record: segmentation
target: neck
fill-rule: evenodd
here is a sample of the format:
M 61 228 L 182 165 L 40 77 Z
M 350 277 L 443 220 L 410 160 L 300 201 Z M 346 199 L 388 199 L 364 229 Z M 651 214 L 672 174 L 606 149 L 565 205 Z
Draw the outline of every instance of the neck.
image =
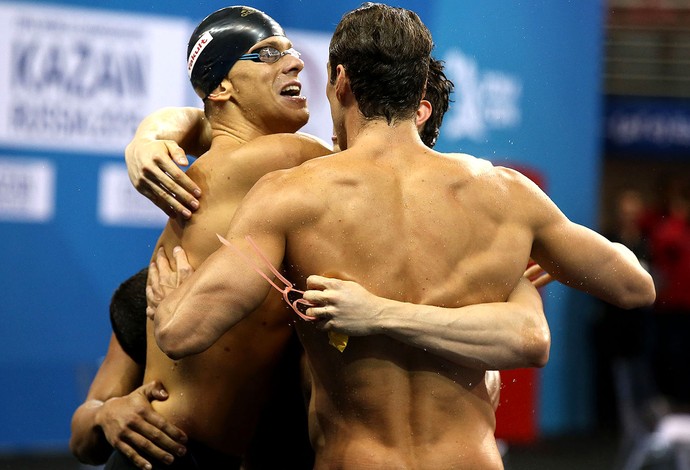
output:
M 239 143 L 245 143 L 258 137 L 270 133 L 240 117 L 221 116 L 220 118 L 211 120 L 211 130 L 212 142 L 219 138 L 223 138 L 227 137 L 231 138 Z
M 228 137 L 240 143 L 245 143 L 258 137 L 273 134 L 279 132 L 274 129 L 269 128 L 265 123 L 257 119 L 253 121 L 247 118 L 246 114 L 240 109 L 232 103 L 226 103 L 221 107 L 219 107 L 209 115 L 209 123 L 211 127 L 211 136 L 213 140 L 220 137 L 224 139 Z
M 361 145 L 374 146 L 383 145 L 388 147 L 401 144 L 408 145 L 415 143 L 423 145 L 420 139 L 415 122 L 413 118 L 388 124 L 385 118 L 370 120 L 365 119 L 358 113 L 347 114 L 345 122 L 348 148 Z

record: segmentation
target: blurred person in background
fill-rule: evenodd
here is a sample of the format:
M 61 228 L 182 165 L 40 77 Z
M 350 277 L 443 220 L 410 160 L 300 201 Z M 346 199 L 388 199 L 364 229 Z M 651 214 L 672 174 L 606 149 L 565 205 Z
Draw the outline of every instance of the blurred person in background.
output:
M 669 409 L 675 411 L 690 412 L 690 375 L 687 371 L 690 363 L 690 179 L 684 175 L 675 175 L 664 179 L 661 195 L 663 204 L 653 223 L 648 225 L 651 260 L 651 271 L 654 277 L 658 293 L 654 307 L 655 339 L 653 349 L 653 365 L 656 381 L 661 393 L 667 398 Z
M 606 429 L 616 427 L 618 423 L 615 369 L 620 361 L 624 361 L 632 367 L 641 384 L 637 391 L 640 404 L 655 398 L 655 393 L 652 386 L 652 376 L 650 356 L 653 339 L 653 333 L 651 313 L 652 307 L 624 310 L 612 304 L 601 302 L 601 309 L 593 327 L 594 340 L 597 358 L 595 369 L 597 388 L 597 415 L 601 426 Z M 642 227 L 642 218 L 648 209 L 640 191 L 633 189 L 625 189 L 616 194 L 613 205 L 613 213 L 609 227 L 605 234 L 609 240 L 623 244 L 635 254 L 642 265 L 648 270 L 650 257 L 648 242 Z

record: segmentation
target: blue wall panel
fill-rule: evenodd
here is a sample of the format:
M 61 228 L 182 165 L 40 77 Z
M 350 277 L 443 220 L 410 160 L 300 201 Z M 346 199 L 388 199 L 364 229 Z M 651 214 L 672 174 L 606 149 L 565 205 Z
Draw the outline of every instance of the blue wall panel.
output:
M 438 147 L 447 151 L 461 151 L 484 157 L 498 164 L 526 167 L 535 170 L 543 177 L 546 191 L 570 219 L 595 228 L 600 166 L 601 55 L 603 27 L 603 6 L 599 0 L 576 2 L 552 2 L 548 1 L 510 2 L 487 0 L 480 2 L 460 2 L 444 0 L 438 2 L 432 27 L 437 46 L 436 56 L 446 60 L 446 67 L 453 71 L 458 49 L 465 59 L 459 70 L 466 71 L 455 78 L 456 100 L 446 118 Z M 561 286 L 552 286 L 546 290 L 545 306 L 553 337 L 550 362 L 543 372 L 539 414 L 542 432 L 555 433 L 590 427 L 593 422 L 589 329 L 592 320 L 590 299 Z M 472 100 L 489 100 L 504 118 L 493 120 L 486 116 L 462 115 L 465 119 L 459 125 L 467 126 L 467 117 L 471 116 L 484 131 L 481 135 L 465 136 L 453 129 L 456 113 Z

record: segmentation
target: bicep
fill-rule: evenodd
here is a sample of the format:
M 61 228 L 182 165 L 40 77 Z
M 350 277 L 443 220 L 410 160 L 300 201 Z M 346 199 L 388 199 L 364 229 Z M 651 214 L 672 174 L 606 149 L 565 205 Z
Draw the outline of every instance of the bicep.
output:
M 568 284 L 572 284 L 576 287 L 584 282 L 601 267 L 608 263 L 615 254 L 613 247 L 607 239 L 589 228 L 572 222 L 563 216 L 538 231 L 535 235 L 532 252 L 532 257 L 550 274 L 558 281 Z

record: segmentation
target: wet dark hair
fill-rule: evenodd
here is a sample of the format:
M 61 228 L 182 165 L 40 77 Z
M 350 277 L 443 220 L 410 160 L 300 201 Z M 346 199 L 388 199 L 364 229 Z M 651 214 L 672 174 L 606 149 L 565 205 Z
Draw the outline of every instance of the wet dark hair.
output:
M 146 287 L 148 268 L 144 268 L 120 284 L 113 294 L 110 304 L 110 319 L 113 332 L 125 352 L 138 364 L 145 365 L 146 361 L 146 309 L 147 305 L 146 294 Z
M 430 61 L 426 89 L 425 99 L 430 102 L 432 108 L 430 118 L 425 122 L 420 134 L 421 139 L 428 147 L 433 148 L 439 135 L 444 116 L 449 107 L 450 99 L 450 95 L 454 89 L 454 83 L 445 76 L 443 61 L 437 60 L 431 57 Z
M 428 71 L 430 54 L 433 44 L 430 32 L 415 13 L 408 10 L 375 3 L 365 3 L 359 8 L 345 14 L 337 26 L 330 43 L 329 60 L 331 84 L 335 82 L 337 64 L 343 66 L 349 78 L 352 91 L 363 116 L 368 119 L 385 118 L 390 125 L 393 121 L 412 118 L 415 114 L 423 95 Z

